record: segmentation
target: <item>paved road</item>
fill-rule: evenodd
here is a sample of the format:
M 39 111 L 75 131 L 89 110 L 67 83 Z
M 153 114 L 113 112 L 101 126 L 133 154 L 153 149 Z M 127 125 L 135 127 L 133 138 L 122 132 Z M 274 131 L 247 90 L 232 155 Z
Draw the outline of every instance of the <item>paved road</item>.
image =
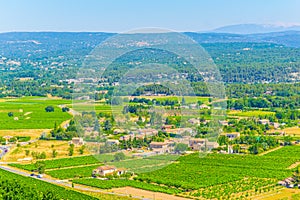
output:
M 58 185 L 72 188 L 72 183 L 68 182 L 64 182 L 59 180 L 52 179 L 44 177 L 40 178 L 30 176 L 30 173 L 22 171 L 17 169 L 11 168 L 7 166 L 0 165 L 0 169 L 1 169 L 17 174 L 24 176 L 25 176 L 38 179 L 43 181 Z M 76 189 L 83 191 L 99 193 L 110 194 L 120 196 L 128 196 L 125 194 L 118 194 L 98 189 L 92 189 L 92 188 L 79 185 L 75 184 L 74 187 Z M 150 200 L 150 199 L 139 197 L 141 196 L 132 196 L 133 198 L 145 200 Z

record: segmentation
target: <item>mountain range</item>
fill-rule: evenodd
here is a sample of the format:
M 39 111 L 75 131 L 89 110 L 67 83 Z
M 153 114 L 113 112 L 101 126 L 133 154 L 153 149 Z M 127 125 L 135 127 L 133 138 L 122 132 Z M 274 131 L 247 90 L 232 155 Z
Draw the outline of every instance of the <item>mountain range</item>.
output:
M 296 31 L 300 31 L 300 25 L 283 25 L 263 24 L 237 24 L 235 25 L 230 25 L 217 28 L 209 32 L 219 33 L 223 33 L 242 34 L 249 34 L 268 33 L 277 32 Z

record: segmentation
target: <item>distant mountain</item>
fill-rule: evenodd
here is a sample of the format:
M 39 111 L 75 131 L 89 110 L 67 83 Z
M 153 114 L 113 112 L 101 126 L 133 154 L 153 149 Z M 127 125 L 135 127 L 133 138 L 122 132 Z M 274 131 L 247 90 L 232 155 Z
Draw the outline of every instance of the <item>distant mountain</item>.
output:
M 279 44 L 290 47 L 295 47 L 299 48 L 300 46 L 300 31 L 287 31 L 283 32 L 275 32 L 267 33 L 247 34 L 243 34 L 221 33 L 204 33 L 186 32 L 185 34 L 189 36 L 201 44 L 206 43 L 230 43 L 234 42 L 243 43 L 251 42 L 258 43 L 270 43 Z
M 266 24 L 238 24 L 236 25 L 231 25 L 222 27 L 215 29 L 212 31 L 211 32 L 219 33 L 223 33 L 242 34 L 248 34 L 267 33 L 276 32 L 295 31 L 300 31 L 300 26 L 295 25 L 289 26 L 274 25 Z

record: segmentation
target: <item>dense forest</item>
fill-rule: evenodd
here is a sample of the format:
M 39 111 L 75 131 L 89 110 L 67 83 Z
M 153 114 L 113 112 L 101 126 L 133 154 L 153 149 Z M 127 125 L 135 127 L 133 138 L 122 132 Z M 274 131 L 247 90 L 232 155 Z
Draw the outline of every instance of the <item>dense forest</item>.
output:
M 0 96 L 42 96 L 49 94 L 66 98 L 71 98 L 71 94 L 73 90 L 73 83 L 79 68 L 83 65 L 85 57 L 100 43 L 114 34 L 106 33 L 6 33 L 0 35 Z M 292 47 L 283 40 L 282 36 L 280 40 L 262 39 L 261 35 L 257 36 L 253 35 L 248 40 L 241 36 L 224 34 L 206 34 L 186 33 L 202 45 L 211 57 L 221 74 L 222 80 L 226 85 L 228 96 L 233 97 L 239 97 L 247 90 L 246 94 L 250 96 L 257 96 L 257 93 L 268 92 L 268 87 L 263 83 L 272 83 L 271 87 L 278 83 L 294 83 L 299 81 L 300 48 Z M 103 82 L 109 86 L 113 85 L 125 76 L 128 71 L 142 64 L 153 63 L 165 64 L 176 71 L 180 76 L 190 82 L 196 95 L 208 96 L 205 86 L 201 83 L 203 79 L 198 70 L 193 67 L 183 59 L 174 54 L 160 50 L 154 49 L 144 49 L 126 54 L 115 60 L 105 71 L 98 83 Z M 294 89 L 299 91 L 299 85 L 295 85 L 291 84 Z M 275 88 L 285 87 L 286 85 L 279 84 Z M 282 93 L 289 93 L 289 90 L 282 91 Z M 244 84 L 252 84 L 248 86 L 241 86 Z M 170 94 L 170 91 L 164 91 L 164 93 Z M 291 36 L 291 32 L 286 34 Z M 137 91 L 137 94 L 142 92 Z

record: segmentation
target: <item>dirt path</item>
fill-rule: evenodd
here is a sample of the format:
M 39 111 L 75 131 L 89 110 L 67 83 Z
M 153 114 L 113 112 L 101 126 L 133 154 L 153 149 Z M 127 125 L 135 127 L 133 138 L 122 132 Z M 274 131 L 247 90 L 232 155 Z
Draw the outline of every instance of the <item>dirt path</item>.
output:
M 161 200 L 187 200 L 187 198 L 180 197 L 172 195 L 157 192 L 153 192 L 140 189 L 129 187 L 124 187 L 122 188 L 118 188 L 110 190 L 111 191 L 117 194 L 122 194 L 136 196 L 140 196 L 144 198 L 150 199 Z
M 281 146 L 277 147 L 273 149 L 266 151 L 258 155 L 261 156 L 262 156 L 274 151 L 275 151 L 283 147 L 284 146 Z
M 288 167 L 288 169 L 293 169 L 297 167 L 300 163 L 300 162 L 297 162 Z

